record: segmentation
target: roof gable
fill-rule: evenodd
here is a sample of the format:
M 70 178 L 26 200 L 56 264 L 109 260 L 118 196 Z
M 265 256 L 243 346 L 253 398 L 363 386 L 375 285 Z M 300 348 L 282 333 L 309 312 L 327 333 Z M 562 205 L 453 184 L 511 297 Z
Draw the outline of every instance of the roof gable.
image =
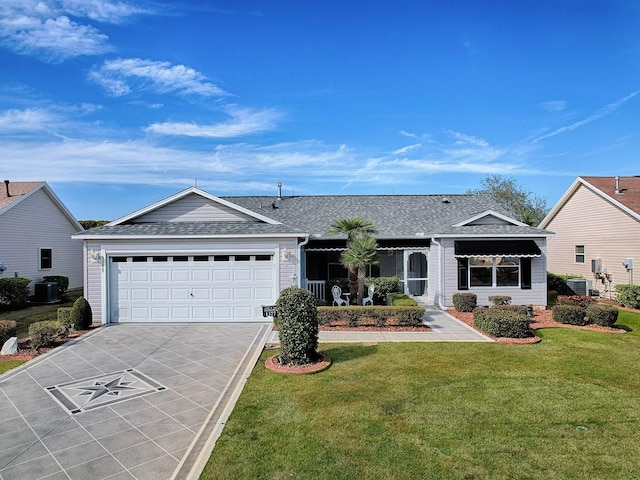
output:
M 499 213 L 491 210 L 487 210 L 463 221 L 453 225 L 453 227 L 473 226 L 482 225 L 506 225 L 527 226 L 526 224 L 518 221 L 505 215 Z
M 53 191 L 45 181 L 38 181 L 34 182 L 11 182 L 0 189 L 0 216 L 13 208 L 19 208 L 19 205 L 37 192 L 42 190 L 52 202 L 73 225 L 80 231 L 85 230 L 82 226 Z M 7 196 L 7 188 L 9 194 Z
M 178 193 L 112 222 L 107 225 L 112 226 L 133 223 L 146 223 L 169 222 L 175 223 L 184 222 L 260 222 L 270 224 L 277 224 L 281 223 L 231 202 L 209 194 L 195 187 L 191 187 Z
M 542 221 L 538 228 L 546 228 L 578 189 L 582 187 L 586 188 L 594 193 L 599 197 L 620 209 L 640 222 L 640 176 L 626 177 L 618 177 L 618 193 L 616 193 L 616 177 L 588 177 L 577 177 L 575 180 Z

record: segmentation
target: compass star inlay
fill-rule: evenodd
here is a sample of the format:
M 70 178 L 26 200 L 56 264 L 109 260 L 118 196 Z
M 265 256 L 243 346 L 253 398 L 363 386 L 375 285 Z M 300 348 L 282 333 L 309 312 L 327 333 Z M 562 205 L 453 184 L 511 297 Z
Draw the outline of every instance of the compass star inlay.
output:
M 77 395 L 82 396 L 90 396 L 88 403 L 104 395 L 117 396 L 124 391 L 133 390 L 137 390 L 137 387 L 133 387 L 129 386 L 134 382 L 127 382 L 123 381 L 123 376 L 121 376 L 109 381 L 95 381 L 93 385 L 73 387 L 79 390 L 84 390 Z

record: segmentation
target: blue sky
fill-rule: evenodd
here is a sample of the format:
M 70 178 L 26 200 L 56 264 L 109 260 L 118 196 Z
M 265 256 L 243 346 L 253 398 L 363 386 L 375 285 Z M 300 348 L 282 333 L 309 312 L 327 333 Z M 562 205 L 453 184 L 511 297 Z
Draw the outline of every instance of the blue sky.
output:
M 194 184 L 216 195 L 272 195 L 281 180 L 284 194 L 362 194 L 463 193 L 476 187 L 488 173 L 513 177 L 525 188 L 544 198 L 551 207 L 578 175 L 640 175 L 640 34 L 640 3 L 634 0 L 590 0 L 414 1 L 375 2 L 319 0 L 233 1 L 1 0 L 0 13 L 0 173 L 13 181 L 46 180 L 78 219 L 115 219 Z

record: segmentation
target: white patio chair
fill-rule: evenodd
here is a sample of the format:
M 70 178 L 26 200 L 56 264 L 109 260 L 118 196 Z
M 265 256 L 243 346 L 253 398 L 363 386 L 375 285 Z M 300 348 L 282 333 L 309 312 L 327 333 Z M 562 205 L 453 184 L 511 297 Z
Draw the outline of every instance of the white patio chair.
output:
M 363 298 L 362 302 L 363 306 L 366 306 L 369 302 L 372 306 L 373 304 L 373 295 L 375 290 L 375 286 L 371 284 L 368 288 L 368 296 L 364 298 Z
M 333 298 L 333 305 L 339 306 L 343 305 L 347 306 L 347 302 L 343 299 L 341 298 L 342 294 L 342 290 L 341 289 L 338 285 L 334 285 L 331 290 L 331 291 Z

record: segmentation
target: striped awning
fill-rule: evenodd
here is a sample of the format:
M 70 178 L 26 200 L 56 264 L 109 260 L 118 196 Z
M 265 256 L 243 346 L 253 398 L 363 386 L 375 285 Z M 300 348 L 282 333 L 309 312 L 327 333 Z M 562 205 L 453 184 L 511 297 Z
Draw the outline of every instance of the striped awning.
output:
M 478 240 L 474 241 L 454 241 L 455 257 L 460 258 L 483 257 L 540 257 L 542 254 L 540 249 L 533 240 Z

